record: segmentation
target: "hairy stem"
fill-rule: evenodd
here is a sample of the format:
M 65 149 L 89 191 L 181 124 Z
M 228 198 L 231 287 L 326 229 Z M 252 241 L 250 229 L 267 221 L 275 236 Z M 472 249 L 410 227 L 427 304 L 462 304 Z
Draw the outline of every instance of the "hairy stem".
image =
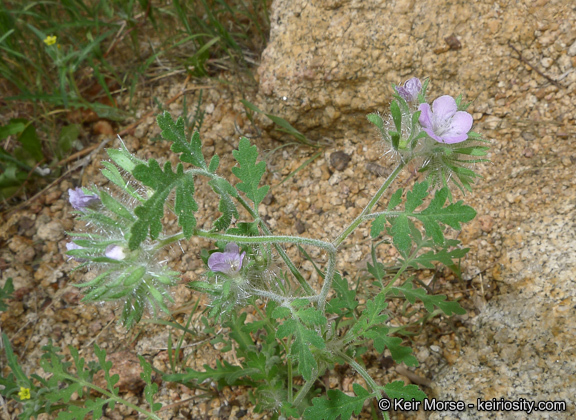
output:
M 288 236 L 253 236 L 231 235 L 227 234 L 210 232 L 199 229 L 194 229 L 193 236 L 202 237 L 215 240 L 222 240 L 239 243 L 259 244 L 276 243 L 289 243 L 302 245 L 303 244 L 317 247 L 331 252 L 335 252 L 334 246 L 330 243 L 318 240 L 307 238 Z
M 369 213 L 379 200 L 383 194 L 399 174 L 406 164 L 405 162 L 400 162 L 371 200 L 365 208 L 355 220 L 335 239 L 332 243 L 337 249 L 345 239 L 364 221 L 364 217 Z
M 307 282 L 283 249 L 280 245 L 274 244 L 275 248 L 291 272 L 303 288 L 307 294 L 311 294 L 315 293 L 311 286 Z M 236 197 L 240 203 L 250 214 L 253 218 L 259 220 L 259 224 L 263 232 L 267 235 L 272 235 L 270 230 L 263 221 L 259 219 L 258 215 L 241 196 Z

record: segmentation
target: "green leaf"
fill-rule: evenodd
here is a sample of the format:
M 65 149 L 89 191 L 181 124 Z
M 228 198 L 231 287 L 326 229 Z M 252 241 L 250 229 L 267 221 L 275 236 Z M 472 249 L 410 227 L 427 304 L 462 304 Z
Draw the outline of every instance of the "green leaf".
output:
M 375 125 L 377 127 L 381 130 L 385 129 L 384 128 L 384 123 L 382 118 L 380 115 L 373 113 L 372 114 L 368 114 L 367 117 L 368 121 Z
M 99 194 L 103 205 L 109 210 L 114 213 L 130 222 L 134 221 L 135 219 L 132 213 L 123 205 L 119 201 L 112 197 L 106 192 L 103 190 L 99 190 Z
M 314 331 L 308 329 L 301 323 L 294 319 L 288 319 L 279 327 L 276 333 L 276 338 L 281 339 L 293 334 L 294 340 L 291 349 L 291 356 L 298 361 L 298 370 L 305 380 L 310 380 L 314 371 L 318 366 L 310 348 L 310 344 L 319 349 L 325 348 L 325 343 L 321 337 Z
M 392 337 L 388 335 L 389 331 L 387 327 L 376 327 L 364 333 L 364 337 L 373 339 L 375 350 L 382 353 L 386 347 L 390 350 L 392 358 L 398 363 L 404 363 L 408 366 L 418 366 L 418 361 L 412 354 L 412 349 L 401 345 L 403 339 L 396 337 Z
M 186 138 L 185 127 L 185 123 L 183 118 L 179 117 L 175 124 L 169 112 L 165 112 L 157 117 L 158 126 L 162 129 L 161 136 L 165 139 L 172 142 L 171 150 L 176 153 L 181 153 L 180 158 L 181 162 L 186 162 L 203 169 L 208 170 L 202 151 L 202 146 L 199 133 L 195 131 L 189 144 Z
M 269 190 L 269 186 L 264 186 L 258 189 L 258 186 L 266 168 L 265 162 L 256 163 L 258 154 L 256 146 L 250 146 L 250 141 L 246 138 L 242 136 L 238 149 L 232 152 L 234 157 L 241 166 L 232 168 L 232 172 L 243 182 L 237 184 L 237 189 L 244 192 L 248 198 L 254 202 L 254 207 L 257 208 L 259 203 L 263 200 Z
M 72 124 L 62 127 L 58 141 L 58 148 L 61 155 L 68 152 L 72 148 L 73 144 L 78 138 L 80 134 L 80 126 L 77 124 Z
M 302 309 L 297 311 L 296 315 L 305 325 L 309 326 L 313 326 L 326 325 L 328 319 L 316 308 L 311 308 Z
M 22 133 L 18 136 L 17 140 L 21 143 L 24 150 L 37 162 L 41 161 L 43 159 L 42 146 L 40 141 L 36 133 L 36 129 L 32 124 L 28 124 Z
M 170 162 L 166 162 L 163 172 L 156 160 L 150 159 L 147 165 L 137 165 L 134 169 L 133 174 L 136 179 L 155 190 L 154 194 L 142 205 L 136 208 L 134 212 L 139 219 L 134 224 L 131 229 L 131 236 L 129 242 L 130 249 L 135 250 L 141 242 L 145 240 L 149 230 L 151 239 L 156 239 L 162 230 L 161 220 L 164 214 L 164 204 L 172 189 L 176 189 L 175 206 L 175 212 L 183 229 L 184 234 L 187 239 L 191 237 L 196 224 L 196 220 L 193 213 L 198 210 L 198 206 L 194 199 L 194 180 L 191 174 L 184 173 L 182 165 L 178 164 L 176 173 L 172 172 Z
M 288 318 L 291 314 L 291 312 L 289 308 L 281 306 L 280 306 L 276 308 L 275 308 L 271 315 L 272 318 L 277 319 L 284 318 Z
M 158 384 L 152 382 L 152 368 L 151 364 L 146 361 L 142 356 L 138 355 L 138 356 L 143 372 L 140 373 L 141 378 L 146 384 L 144 391 L 144 395 L 147 401 L 150 406 L 152 412 L 155 412 L 161 409 L 162 405 L 161 403 L 154 403 L 154 398 L 158 390 Z
M 122 142 L 120 149 L 106 149 L 108 156 L 120 167 L 130 173 L 133 171 L 136 166 L 142 164 L 147 163 L 137 158 L 129 152 L 126 148 Z
M 437 251 L 433 250 L 413 258 L 406 261 L 407 266 L 410 266 L 417 269 L 422 268 L 427 268 L 431 269 L 435 268 L 433 261 L 437 261 L 448 267 L 454 266 L 455 264 L 453 260 L 462 258 L 469 252 L 469 248 L 459 249 L 460 248 L 449 251 L 445 249 Z
M 394 150 L 398 150 L 399 146 L 400 137 L 400 133 L 395 131 L 389 131 L 389 136 L 390 134 L 392 146 Z
M 381 292 L 372 299 L 368 300 L 366 303 L 366 307 L 362 313 L 362 314 L 354 326 L 348 331 L 349 338 L 352 339 L 359 337 L 371 328 L 375 326 L 383 325 L 388 318 L 387 314 L 380 314 L 388 307 L 385 294 Z
M 412 190 L 407 192 L 405 208 L 407 213 L 412 213 L 417 207 L 421 205 L 428 194 L 428 183 L 424 181 L 425 182 L 420 183 L 416 182 L 414 185 Z
M 25 129 L 28 123 L 26 119 L 17 118 L 19 119 L 12 119 L 4 126 L 0 126 L 0 140 L 5 140 L 8 136 L 22 133 Z
M 219 156 L 214 154 L 210 161 L 208 169 L 210 173 L 216 173 L 217 168 L 218 170 L 219 162 Z
M 434 243 L 440 245 L 444 243 L 444 237 L 442 229 L 438 223 L 438 221 L 455 229 L 461 229 L 460 223 L 468 222 L 474 218 L 476 214 L 475 210 L 468 206 L 463 205 L 462 201 L 443 207 L 449 194 L 448 188 L 442 188 L 436 192 L 428 207 L 420 212 L 416 214 L 415 209 L 423 204 L 425 198 L 427 197 L 428 183 L 425 181 L 421 183 L 415 183 L 413 190 L 407 193 L 404 213 L 397 216 L 388 216 L 387 219 L 391 225 L 390 231 L 393 236 L 393 242 L 396 247 L 401 253 L 405 253 L 409 251 L 412 245 L 411 233 L 413 233 L 415 228 L 409 217 L 416 218 L 422 222 L 426 231 L 427 235 L 433 239 Z M 399 203 L 400 195 L 398 190 L 394 195 L 389 209 L 396 207 Z M 413 236 L 417 242 L 420 242 L 419 234 Z
M 384 228 L 386 221 L 386 216 L 382 214 L 378 216 L 372 221 L 371 230 L 370 234 L 372 238 L 375 239 L 378 237 Z
M 395 381 L 391 383 L 384 386 L 384 390 L 390 399 L 401 399 L 410 400 L 413 398 L 417 401 L 421 401 L 426 398 L 426 394 L 419 389 L 416 385 L 406 385 L 401 381 Z
M 353 388 L 355 396 L 351 397 L 339 390 L 327 390 L 327 397 L 315 398 L 312 401 L 313 406 L 305 409 L 304 416 L 305 419 L 316 420 L 335 420 L 339 418 L 341 420 L 349 420 L 353 414 L 359 416 L 365 402 L 371 395 L 368 391 L 358 384 L 353 384 Z
M 11 296 L 14 291 L 13 281 L 12 278 L 8 278 L 5 283 L 4 287 L 0 288 L 0 311 L 5 311 L 9 308 L 8 307 L 4 301 L 4 300 L 11 299 L 12 296 Z
M 367 266 L 368 272 L 374 276 L 374 278 L 380 281 L 383 279 L 386 274 L 385 268 L 383 264 L 379 262 L 376 261 L 374 265 L 367 263 Z
M 444 295 L 428 295 L 425 289 L 419 288 L 414 289 L 411 282 L 407 282 L 400 287 L 394 287 L 390 290 L 397 295 L 402 293 L 410 303 L 414 304 L 416 300 L 422 301 L 427 311 L 431 313 L 434 311 L 434 306 L 438 307 L 441 310 L 447 315 L 457 314 L 459 315 L 463 315 L 467 312 L 456 302 L 450 301 L 446 301 L 447 297 Z
M 388 210 L 392 210 L 401 203 L 402 198 L 403 190 L 401 187 L 400 189 L 396 190 L 393 195 L 392 195 L 388 205 Z
M 428 236 L 432 237 L 435 243 L 440 244 L 444 242 L 444 237 L 441 230 L 436 221 L 439 221 L 457 230 L 461 229 L 460 223 L 470 221 L 476 216 L 476 212 L 472 207 L 464 205 L 462 201 L 448 205 L 447 207 L 443 208 L 449 193 L 448 188 L 442 188 L 436 192 L 435 196 L 428 207 L 416 216 L 424 225 Z
M 21 387 L 22 385 L 28 388 L 32 388 L 32 382 L 26 375 L 23 371 L 18 362 L 17 358 L 14 353 L 8 337 L 5 333 L 1 333 L 2 343 L 5 350 L 6 358 L 8 365 L 12 371 Z M 3 377 L 0 375 L 0 379 Z
M 209 184 L 216 193 L 221 196 L 218 209 L 223 214 L 214 223 L 214 228 L 218 231 L 226 231 L 230 225 L 233 217 L 237 219 L 239 218 L 238 212 L 234 203 L 231 197 L 237 197 L 237 191 L 223 178 L 218 177 L 210 180 Z
M 327 304 L 327 311 L 331 313 L 340 314 L 340 313 L 345 314 L 351 312 L 358 306 L 358 302 L 356 300 L 356 290 L 349 290 L 348 282 L 344 277 L 343 279 L 337 271 L 334 276 L 333 286 L 337 296 L 329 300 Z
M 206 380 L 214 381 L 218 383 L 220 388 L 226 385 L 232 385 L 234 382 L 234 378 L 238 378 L 237 373 L 242 370 L 242 367 L 232 365 L 226 361 L 221 362 L 220 360 L 216 359 L 216 367 L 212 368 L 206 364 L 203 366 L 205 370 L 204 372 L 196 371 L 190 368 L 186 368 L 186 373 L 165 375 L 163 377 L 163 381 L 182 383 L 182 384 L 191 383 L 198 384 Z
M 401 134 L 402 124 L 402 116 L 399 105 L 398 104 L 395 100 L 393 100 L 390 105 L 391 114 L 395 125 L 396 131 Z
M 412 241 L 410 237 L 410 222 L 406 214 L 402 214 L 394 218 L 388 218 L 392 226 L 390 230 L 392 234 L 393 238 L 393 242 L 396 248 L 400 251 L 405 252 L 409 251 L 412 245 Z
M 453 152 L 472 156 L 486 156 L 488 149 L 489 151 L 489 147 L 483 146 L 474 146 L 472 147 L 465 147 L 457 148 L 453 149 Z

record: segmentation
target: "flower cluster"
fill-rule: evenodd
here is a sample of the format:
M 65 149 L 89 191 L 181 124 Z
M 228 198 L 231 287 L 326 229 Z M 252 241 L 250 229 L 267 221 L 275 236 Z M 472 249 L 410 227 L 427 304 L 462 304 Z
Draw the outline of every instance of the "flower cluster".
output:
M 385 121 L 379 114 L 370 114 L 367 119 L 378 127 L 385 144 L 389 147 L 388 152 L 398 160 L 406 162 L 416 159 L 422 163 L 420 171 L 428 173 L 428 178 L 434 186 L 446 185 L 449 179 L 462 190 L 470 190 L 470 184 L 476 175 L 466 167 L 467 164 L 485 161 L 469 159 L 465 156 L 484 156 L 487 148 L 474 145 L 471 140 L 482 141 L 476 133 L 472 132 L 473 116 L 466 111 L 467 105 L 461 104 L 461 98 L 444 95 L 434 100 L 431 105 L 425 101 L 428 79 L 423 83 L 417 78 L 411 78 L 403 84 L 394 87 L 396 95 L 390 106 L 391 118 Z M 463 142 L 467 142 L 465 147 L 461 147 Z
M 116 301 L 124 304 L 121 320 L 128 327 L 139 321 L 143 313 L 145 303 L 155 312 L 157 307 L 167 312 L 166 301 L 172 301 L 167 288 L 178 281 L 178 273 L 168 270 L 158 262 L 157 252 L 159 248 L 156 243 L 145 243 L 136 250 L 128 250 L 128 240 L 131 227 L 136 218 L 130 201 L 122 202 L 102 191 L 87 192 L 81 188 L 69 189 L 69 202 L 73 208 L 80 211 L 80 219 L 86 221 L 91 229 L 90 233 L 71 234 L 75 238 L 66 244 L 67 254 L 74 260 L 97 271 L 96 279 L 77 286 L 86 288 L 87 292 L 83 302 Z

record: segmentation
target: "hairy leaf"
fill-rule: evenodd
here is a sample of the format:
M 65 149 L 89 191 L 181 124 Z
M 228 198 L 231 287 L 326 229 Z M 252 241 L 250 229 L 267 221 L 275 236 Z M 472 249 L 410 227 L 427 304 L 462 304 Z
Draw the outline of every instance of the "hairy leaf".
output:
M 190 144 L 186 138 L 184 118 L 179 117 L 175 123 L 169 113 L 166 111 L 157 117 L 158 126 L 163 130 L 161 134 L 164 139 L 173 142 L 171 150 L 176 153 L 181 153 L 180 158 L 181 162 L 186 162 L 203 169 L 208 170 L 202 151 L 202 147 L 199 134 L 196 130 L 193 135 Z
M 339 418 L 341 420 L 349 420 L 353 414 L 358 416 L 362 410 L 365 401 L 370 397 L 370 393 L 361 386 L 357 384 L 353 384 L 353 388 L 355 396 L 351 397 L 339 390 L 328 390 L 326 397 L 312 399 L 313 406 L 306 409 L 304 413 L 304 418 L 312 420 L 335 420 Z
M 467 312 L 456 302 L 452 301 L 446 301 L 446 295 L 428 295 L 423 287 L 414 289 L 411 282 L 407 282 L 400 287 L 395 287 L 390 290 L 397 295 L 402 293 L 410 303 L 414 304 L 417 299 L 423 302 L 426 309 L 430 313 L 434 311 L 434 305 L 440 309 L 447 315 L 457 314 L 462 315 Z
M 422 401 L 426 398 L 426 394 L 419 389 L 417 385 L 406 385 L 401 381 L 395 381 L 391 383 L 384 386 L 384 390 L 389 398 L 394 399 L 404 399 L 409 401 L 413 398 L 418 401 Z
M 294 319 L 288 319 L 277 329 L 276 338 L 281 339 L 293 334 L 294 340 L 291 349 L 291 356 L 295 358 L 298 362 L 298 370 L 305 380 L 310 380 L 314 371 L 318 366 L 310 348 L 310 344 L 319 349 L 325 348 L 325 343 L 321 337 L 314 331 L 307 328 L 300 322 Z
M 269 186 L 265 186 L 258 188 L 258 186 L 266 168 L 265 162 L 256 163 L 258 154 L 256 146 L 250 146 L 250 141 L 246 138 L 242 136 L 238 149 L 232 152 L 234 157 L 241 166 L 232 168 L 232 171 L 242 182 L 236 185 L 237 189 L 244 192 L 248 198 L 254 202 L 255 209 L 259 203 L 263 200 L 269 190 Z
M 218 231 L 225 231 L 230 226 L 233 217 L 238 218 L 239 216 L 234 202 L 231 197 L 237 197 L 237 192 L 224 178 L 215 178 L 209 181 L 209 184 L 216 193 L 221 196 L 218 209 L 222 214 L 214 223 L 214 228 Z
M 418 366 L 418 361 L 412 354 L 412 349 L 401 345 L 403 339 L 396 337 L 392 337 L 388 335 L 388 328 L 384 327 L 376 327 L 364 333 L 364 337 L 373 339 L 375 350 L 382 353 L 386 347 L 390 350 L 392 358 L 398 363 L 404 363 L 408 366 Z
M 178 164 L 176 174 L 172 171 L 170 163 L 166 161 L 163 171 L 156 160 L 150 159 L 147 165 L 137 165 L 133 172 L 134 177 L 147 186 L 153 188 L 155 192 L 145 203 L 134 210 L 139 219 L 132 225 L 129 247 L 133 250 L 137 248 L 141 242 L 145 240 L 149 230 L 151 239 L 156 239 L 162 230 L 161 220 L 164 214 L 164 204 L 172 189 L 176 189 L 175 210 L 179 220 L 179 225 L 182 226 L 185 237 L 190 238 L 196 225 L 196 220 L 193 213 L 198 210 L 198 206 L 193 196 L 194 192 L 194 183 L 193 176 L 184 172 L 182 165 Z

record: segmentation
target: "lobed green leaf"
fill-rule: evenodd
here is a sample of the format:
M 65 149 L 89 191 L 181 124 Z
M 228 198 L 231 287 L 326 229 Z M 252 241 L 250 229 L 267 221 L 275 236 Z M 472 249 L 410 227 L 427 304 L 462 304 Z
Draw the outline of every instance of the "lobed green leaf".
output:
M 353 384 L 353 388 L 355 396 L 351 397 L 339 390 L 327 390 L 327 397 L 319 397 L 312 400 L 313 406 L 305 409 L 304 416 L 305 419 L 316 420 L 349 420 L 353 414 L 359 416 L 365 402 L 371 395 L 368 391 L 358 384 Z
M 258 187 L 266 168 L 265 162 L 256 163 L 258 156 L 256 145 L 250 146 L 250 141 L 246 138 L 242 136 L 238 149 L 232 152 L 234 157 L 241 166 L 232 168 L 233 174 L 243 182 L 236 184 L 237 189 L 245 193 L 248 198 L 254 202 L 254 207 L 257 208 L 259 203 L 263 200 L 269 190 L 269 186 Z
M 173 142 L 171 150 L 176 153 L 182 153 L 179 159 L 183 162 L 189 163 L 204 170 L 208 170 L 202 151 L 202 147 L 199 134 L 196 130 L 192 136 L 190 143 L 186 140 L 185 123 L 183 118 L 179 117 L 175 124 L 169 112 L 165 111 L 157 117 L 157 123 L 162 130 L 161 135 L 164 139 Z

